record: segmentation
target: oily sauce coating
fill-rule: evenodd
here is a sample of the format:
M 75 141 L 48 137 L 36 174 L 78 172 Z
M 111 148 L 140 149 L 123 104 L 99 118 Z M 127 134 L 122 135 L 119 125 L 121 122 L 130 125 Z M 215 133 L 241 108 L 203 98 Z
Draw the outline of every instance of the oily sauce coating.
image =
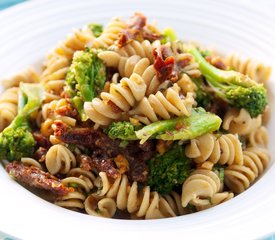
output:
M 89 171 L 95 168 L 99 171 L 101 171 L 106 172 L 107 176 L 115 179 L 120 176 L 119 170 L 115 168 L 114 159 L 112 158 L 104 158 L 90 157 L 86 155 L 83 154 L 78 157 L 78 161 L 80 162 L 80 168 L 82 168 L 84 170 Z
M 60 179 L 58 179 L 52 175 L 41 170 L 33 166 L 27 166 L 19 162 L 15 161 L 6 165 L 6 171 L 19 182 L 26 185 L 37 188 L 49 191 L 57 195 L 65 195 L 74 190 L 72 189 L 67 187 L 62 184 Z

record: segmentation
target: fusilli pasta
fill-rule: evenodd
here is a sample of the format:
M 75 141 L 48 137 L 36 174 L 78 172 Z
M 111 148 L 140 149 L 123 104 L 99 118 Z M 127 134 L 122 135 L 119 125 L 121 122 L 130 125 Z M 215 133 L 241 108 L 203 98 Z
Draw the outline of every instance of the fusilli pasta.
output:
M 118 39 L 119 35 L 122 31 L 127 26 L 125 22 L 119 18 L 113 18 L 107 25 L 100 36 L 96 38 L 94 38 L 89 42 L 88 46 L 92 48 L 106 48 L 114 44 L 114 42 Z
M 18 93 L 19 89 L 17 87 L 13 87 L 6 90 L 0 95 L 0 132 L 11 123 L 11 122 L 15 117 L 17 114 L 18 106 L 17 108 L 18 102 Z
M 67 172 L 67 177 L 63 179 L 62 178 L 62 183 L 66 186 L 72 187 L 75 190 L 70 192 L 64 196 L 58 198 L 55 202 L 56 205 L 71 209 L 82 209 L 86 208 L 84 202 L 86 199 L 88 194 L 93 188 L 93 182 L 95 179 L 95 177 L 91 172 L 83 170 L 79 168 L 72 168 L 71 170 Z
M 65 174 L 69 172 L 71 168 L 76 166 L 76 161 L 75 157 L 71 151 L 69 149 L 62 145 L 58 144 L 51 147 L 48 151 L 46 155 L 46 159 L 45 160 L 46 166 L 49 172 L 54 175 L 54 174 L 61 173 Z
M 46 98 L 46 102 L 60 98 L 60 94 L 63 90 L 65 78 L 71 62 L 74 52 L 78 50 L 84 50 L 87 43 L 91 41 L 94 37 L 92 33 L 87 26 L 86 26 L 79 30 L 75 30 L 72 34 L 67 37 L 67 39 L 60 43 L 59 46 L 52 50 L 48 56 L 45 62 L 45 67 L 42 73 L 41 77 L 41 81 L 44 85 L 47 92 Z
M 193 159 L 197 163 L 202 163 L 206 161 L 209 161 L 214 164 L 218 163 L 222 165 L 226 164 L 230 165 L 234 164 L 243 165 L 243 156 L 241 143 L 236 135 L 231 134 L 215 135 L 211 134 L 207 134 L 192 140 L 191 139 L 190 144 L 186 145 L 185 152 L 186 156 Z
M 239 110 L 231 108 L 226 114 L 225 114 L 222 125 L 223 129 L 227 130 L 232 133 L 234 134 L 236 133 L 240 135 L 246 135 L 252 132 L 257 129 L 261 125 L 262 121 L 262 116 L 260 115 L 256 118 L 252 118 L 248 112 L 244 109 Z
M 129 111 L 129 114 L 135 118 L 139 119 L 142 122 L 146 124 L 157 121 L 161 118 L 164 119 L 169 119 L 173 116 L 189 116 L 191 113 L 192 106 L 196 103 L 193 97 L 193 93 L 187 93 L 185 97 L 181 97 L 180 92 L 180 87 L 176 83 L 171 87 L 170 87 L 163 93 L 159 91 L 155 94 L 151 94 L 148 98 L 144 97 L 137 106 L 137 107 Z
M 105 51 L 98 54 L 99 58 L 100 58 L 105 62 L 108 67 L 114 67 L 118 68 L 118 69 L 120 76 L 125 77 L 129 77 L 134 73 L 139 74 L 144 80 L 146 84 L 147 88 L 146 92 L 146 96 L 150 95 L 155 93 L 164 86 L 168 84 L 166 80 L 163 84 L 160 82 L 157 77 L 153 65 L 150 65 L 150 62 L 148 58 L 141 58 L 141 57 L 137 55 L 133 55 L 127 58 L 128 57 L 122 57 L 116 53 L 111 51 Z
M 21 82 L 26 83 L 37 83 L 39 82 L 39 78 L 38 74 L 33 68 L 29 67 L 18 73 L 14 75 L 4 79 L 1 81 L 1 85 L 6 89 L 13 87 L 19 87 L 19 86 Z
M 111 198 L 106 198 L 100 199 L 96 198 L 92 195 L 91 195 L 87 197 L 84 203 L 85 210 L 89 215 L 101 217 L 105 217 L 109 218 L 113 217 L 116 211 L 116 205 L 115 201 Z
M 252 132 L 248 135 L 248 146 L 254 147 L 257 146 L 261 146 L 266 148 L 268 145 L 268 137 L 267 130 L 265 126 L 262 126 L 258 128 L 254 131 Z
M 198 201 L 198 202 L 193 201 L 192 204 L 197 207 L 195 208 L 199 211 L 207 209 L 213 207 L 229 200 L 233 198 L 234 196 L 235 195 L 231 192 L 222 192 L 220 193 L 215 193 L 211 198 Z
M 109 92 L 102 92 L 100 95 L 101 98 L 95 98 L 90 102 L 86 102 L 84 106 L 85 112 L 90 119 L 94 122 L 100 125 L 107 125 L 113 120 L 120 119 L 123 112 L 127 112 L 130 108 L 134 106 L 136 102 L 140 101 L 144 97 L 146 89 L 146 85 L 143 79 L 137 74 L 133 73 L 129 78 L 123 78 L 118 84 L 111 83 L 110 87 Z
M 136 40 L 134 40 L 132 41 L 126 45 L 120 48 L 116 46 L 111 46 L 110 49 L 114 51 L 120 55 L 122 57 L 130 57 L 134 55 L 137 55 L 141 57 L 142 58 L 148 58 L 150 62 L 150 64 L 154 63 L 154 59 L 153 50 L 161 45 L 159 40 L 157 40 L 152 43 L 151 43 L 147 40 L 140 42 Z
M 257 82 L 262 83 L 266 83 L 266 82 L 269 78 L 271 74 L 271 67 L 269 66 L 265 66 L 265 65 L 250 58 L 242 59 L 238 54 L 232 53 L 227 56 L 225 60 L 226 64 L 235 70 L 242 73 L 247 75 Z
M 59 120 L 61 121 L 68 126 L 73 127 L 76 125 L 76 119 L 72 117 L 64 115 L 61 115 L 59 112 L 68 108 L 68 103 L 69 105 L 68 99 L 60 98 L 62 99 L 56 100 L 52 100 L 51 102 L 47 103 L 42 106 L 41 114 L 42 118 L 42 123 L 39 122 L 40 128 L 41 133 L 45 136 L 49 136 L 53 138 L 52 134 L 54 130 L 54 122 L 55 120 Z M 52 144 L 56 144 L 53 141 Z
M 22 158 L 21 157 L 21 162 L 25 164 L 25 165 L 37 167 L 37 168 L 42 169 L 42 165 L 36 160 L 32 158 L 26 157 Z
M 225 169 L 225 183 L 232 191 L 236 193 L 240 193 L 247 189 L 255 180 L 258 176 L 262 174 L 264 169 L 266 168 L 269 162 L 270 158 L 268 151 L 266 149 L 258 147 L 247 148 L 243 153 L 244 157 L 244 165 L 238 165 L 234 164 L 229 166 Z
M 191 176 L 186 179 L 182 187 L 182 195 L 181 199 L 182 203 L 182 206 L 185 207 L 190 203 L 192 205 L 199 205 L 196 203 L 202 199 L 212 198 L 215 194 L 221 191 L 221 182 L 218 176 L 213 172 L 208 170 L 200 169 L 199 170 L 195 170 L 191 175 Z
M 243 60 L 236 55 L 231 55 L 225 60 L 212 50 L 178 39 L 172 29 L 159 30 L 154 26 L 148 24 L 145 15 L 136 12 L 127 22 L 119 18 L 112 18 L 105 28 L 101 24 L 93 23 L 75 31 L 47 54 L 40 77 L 31 67 L 1 82 L 6 89 L 0 96 L 0 159 L 7 171 L 14 179 L 44 198 L 59 206 L 97 217 L 135 219 L 155 219 L 179 216 L 207 209 L 226 202 L 249 187 L 263 174 L 271 159 L 268 149 L 268 131 L 266 127 L 272 107 L 268 105 L 268 89 L 264 86 L 270 74 L 271 69 L 251 59 Z
M 94 196 L 111 198 L 115 199 L 116 203 L 118 209 L 122 210 L 126 210 L 133 215 L 140 218 L 143 217 L 146 219 L 150 219 L 168 217 L 177 216 L 173 210 L 170 206 L 170 204 L 173 204 L 174 211 L 176 209 L 178 214 L 184 211 L 180 207 L 176 206 L 175 202 L 171 203 L 174 200 L 170 197 L 168 202 L 165 198 L 161 198 L 157 192 L 151 192 L 149 186 L 144 187 L 141 192 L 138 190 L 138 186 L 137 182 L 133 182 L 131 186 L 126 175 L 122 175 L 122 177 L 117 178 L 113 184 L 110 183 L 105 173 L 102 172 L 99 174 L 102 182 L 102 189 L 92 195 Z M 173 199 L 177 198 L 176 194 Z

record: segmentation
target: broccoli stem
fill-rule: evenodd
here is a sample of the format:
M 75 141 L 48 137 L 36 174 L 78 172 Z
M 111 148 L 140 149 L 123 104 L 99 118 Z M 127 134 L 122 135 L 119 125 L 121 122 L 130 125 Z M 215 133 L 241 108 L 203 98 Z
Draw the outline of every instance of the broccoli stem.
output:
M 196 108 L 192 110 L 191 116 L 187 116 L 179 117 L 167 120 L 158 121 L 144 127 L 132 125 L 130 122 L 115 122 L 110 125 L 105 131 L 109 137 L 114 139 L 129 140 L 141 140 L 141 144 L 148 140 L 149 138 L 153 139 L 172 140 L 186 140 L 198 137 L 199 136 L 219 129 L 221 124 L 221 119 L 217 115 L 207 112 L 202 108 Z M 137 128 L 142 128 L 138 131 Z
M 43 87 L 39 84 L 31 84 L 25 83 L 20 85 L 20 90 L 21 90 L 23 94 L 22 95 L 26 97 L 26 101 L 27 101 L 25 105 L 20 108 L 23 108 L 19 111 L 19 115 L 18 116 L 22 115 L 23 116 L 28 116 L 35 111 L 38 110 L 42 102 L 43 98 L 44 91 Z
M 238 72 L 231 70 L 228 71 L 219 69 L 208 63 L 197 48 L 191 45 L 186 47 L 185 46 L 185 51 L 192 54 L 194 56 L 195 60 L 199 65 L 200 70 L 201 72 L 211 84 L 212 85 L 216 87 L 222 86 L 218 83 L 232 83 L 246 87 L 253 86 L 256 84 L 248 77 Z
M 156 137 L 157 139 L 168 140 L 187 140 L 192 139 L 205 134 L 211 132 L 215 131 L 219 129 L 222 121 L 217 115 L 200 110 L 196 109 L 197 110 L 193 110 L 192 115 L 189 117 L 181 118 L 180 121 L 176 124 L 178 124 L 180 128 L 182 124 L 182 128 L 178 130 L 170 131 L 166 131 L 165 133 L 161 134 Z
M 243 108 L 247 110 L 252 118 L 256 117 L 261 114 L 264 110 L 268 103 L 267 95 L 265 87 L 249 78 L 248 76 L 236 71 L 227 71 L 219 69 L 213 66 L 206 61 L 201 54 L 198 49 L 193 46 L 185 46 L 185 51 L 192 54 L 199 65 L 200 70 L 202 74 L 205 78 L 207 82 L 211 89 L 211 94 L 220 98 L 231 106 L 241 109 Z
M 172 28 L 165 28 L 162 33 L 163 38 L 161 39 L 161 43 L 164 44 L 168 42 L 173 42 L 177 40 L 177 36 L 175 32 Z
M 9 161 L 18 160 L 22 158 L 20 157 L 30 156 L 32 155 L 35 144 L 34 138 L 31 132 L 31 129 L 28 120 L 30 114 L 37 110 L 40 106 L 42 102 L 43 96 L 43 87 L 39 84 L 30 84 L 26 83 L 20 85 L 21 93 L 19 97 L 19 111 L 17 115 L 8 127 L 3 130 L 0 135 L 0 158 L 1 160 L 5 159 Z
M 75 107 L 79 114 L 82 121 L 84 121 L 88 120 L 88 118 L 86 114 L 85 113 L 84 109 L 83 100 L 82 101 L 81 97 L 76 96 L 72 98 L 72 101 Z
M 167 131 L 175 129 L 176 124 L 180 122 L 181 122 L 181 118 L 177 118 L 173 119 L 165 120 L 155 122 L 142 128 L 141 130 L 135 132 L 137 137 L 137 139 L 141 139 L 141 144 L 143 143 L 150 138 L 155 138 L 157 134 Z
M 160 139 L 165 140 L 186 140 L 198 137 L 209 132 L 212 132 L 219 129 L 222 121 L 217 115 L 210 113 L 206 112 L 203 108 L 197 108 L 193 109 L 191 115 L 187 117 L 185 116 L 156 122 L 144 127 L 140 130 L 135 132 L 138 139 L 141 139 L 141 143 L 144 143 L 147 139 L 152 138 Z

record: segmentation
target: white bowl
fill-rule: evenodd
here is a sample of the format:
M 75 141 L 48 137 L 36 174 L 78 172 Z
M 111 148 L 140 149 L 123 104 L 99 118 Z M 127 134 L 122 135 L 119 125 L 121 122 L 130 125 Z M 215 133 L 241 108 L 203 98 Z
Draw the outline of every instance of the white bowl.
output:
M 274 66 L 275 52 L 275 33 L 272 20 L 270 16 L 243 4 L 229 1 L 196 0 L 190 1 L 168 1 L 160 0 L 140 1 L 136 0 L 126 1 L 121 0 L 114 2 L 110 0 L 90 1 L 80 1 L 68 0 L 56 1 L 45 0 L 24 3 L 0 14 L 1 29 L 0 36 L 0 56 L 1 76 L 9 75 L 18 71 L 26 66 L 40 63 L 47 51 L 54 46 L 74 27 L 79 27 L 89 22 L 106 23 L 110 17 L 119 15 L 126 18 L 136 11 L 141 11 L 151 20 L 157 20 L 160 27 L 172 26 L 181 38 L 188 40 L 195 40 L 207 45 L 215 46 L 219 50 L 226 52 L 236 51 L 243 55 L 256 58 Z M 157 220 L 135 221 L 104 219 L 77 213 L 55 206 L 39 198 L 26 190 L 10 178 L 1 166 L 0 168 L 0 230 L 19 238 L 26 239 L 86 239 L 98 236 L 102 238 L 139 239 L 179 237 L 189 239 L 203 239 L 207 238 L 216 239 L 245 239 L 258 238 L 269 234 L 275 230 L 275 168 L 273 160 L 264 175 L 252 187 L 232 200 L 214 208 L 197 213 L 176 218 Z M 271 121 L 268 126 L 271 146 L 275 143 L 274 135 L 275 115 L 272 111 Z M 270 104 L 273 111 L 274 105 L 274 82 L 270 82 Z M 271 154 L 275 157 L 275 148 L 271 148 Z

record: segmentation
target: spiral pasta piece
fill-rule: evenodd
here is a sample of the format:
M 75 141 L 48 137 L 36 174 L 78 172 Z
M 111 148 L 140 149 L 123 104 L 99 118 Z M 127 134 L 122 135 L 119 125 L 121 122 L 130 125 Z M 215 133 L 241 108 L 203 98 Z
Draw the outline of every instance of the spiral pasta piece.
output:
M 196 78 L 201 76 L 201 72 L 199 68 L 199 64 L 196 62 L 195 62 L 194 58 L 191 54 L 187 53 L 181 53 L 176 55 L 176 61 L 181 62 L 190 62 L 180 70 L 182 71 L 182 72 L 193 78 Z
M 196 93 L 197 87 L 191 79 L 186 73 L 185 73 L 181 75 L 181 77 L 177 82 L 177 83 L 179 86 L 181 90 L 184 94 L 187 94 L 189 92 L 193 93 L 195 97 Z
M 220 193 L 216 193 L 211 197 L 208 199 L 201 200 L 195 201 L 192 202 L 192 205 L 194 205 L 198 211 L 204 210 L 218 205 L 231 199 L 235 196 L 234 195 L 232 192 L 222 192 Z
M 122 175 L 122 176 L 118 178 L 112 183 L 104 172 L 99 173 L 101 184 L 100 183 L 101 188 L 97 192 L 91 195 L 97 198 L 101 198 L 105 197 L 114 199 L 116 203 L 117 208 L 121 210 L 125 210 L 133 216 L 137 218 L 153 219 L 160 218 L 176 216 L 172 209 L 165 199 L 163 198 L 160 204 L 160 195 L 156 192 L 151 192 L 149 186 L 145 186 L 139 191 L 137 182 L 136 181 L 130 184 L 126 175 Z
M 100 53 L 99 52 L 98 57 L 101 58 L 108 67 L 113 67 L 117 68 L 119 73 L 121 77 L 129 77 L 134 73 L 139 74 L 144 80 L 147 87 L 146 94 L 146 96 L 155 93 L 164 86 L 168 85 L 169 81 L 166 81 L 162 83 L 159 81 L 156 75 L 155 70 L 153 65 L 150 65 L 150 60 L 147 58 L 143 58 L 137 55 L 133 55 L 129 57 L 122 57 L 118 54 L 116 52 L 110 51 L 104 51 Z
M 99 37 L 93 39 L 89 42 L 88 46 L 92 48 L 107 48 L 112 45 L 113 45 L 116 40 L 118 40 L 119 36 L 119 35 L 122 31 L 122 30 L 126 29 L 127 25 L 122 19 L 118 18 L 113 18 L 107 25 L 104 29 L 102 33 Z
M 67 208 L 76 210 L 79 209 L 84 209 L 85 205 L 84 202 L 87 197 L 88 193 L 94 188 L 93 181 L 95 180 L 95 176 L 90 172 L 79 168 L 72 168 L 67 174 L 66 178 L 62 179 L 62 184 L 68 187 L 73 187 L 75 191 L 71 192 L 70 192 L 66 195 L 61 197 L 56 201 L 55 202 L 56 205 Z
M 103 92 L 100 94 L 100 98 L 95 98 L 90 102 L 85 102 L 84 107 L 85 112 L 88 117 L 94 122 L 100 125 L 107 125 L 115 119 L 120 119 L 123 112 L 127 112 L 131 108 L 139 101 L 145 96 L 146 86 L 143 79 L 137 74 L 133 73 L 129 78 L 124 78 L 117 84 L 111 83 L 109 92 Z
M 221 191 L 222 184 L 217 174 L 212 171 L 207 170 L 203 169 L 198 169 L 193 172 L 185 181 L 182 187 L 182 194 L 181 198 L 182 206 L 185 207 L 190 203 L 192 205 L 196 205 L 197 202 L 201 200 L 207 199 L 212 197 L 217 193 Z
M 18 106 L 17 108 L 18 102 L 18 93 L 19 89 L 17 87 L 13 87 L 6 90 L 2 93 L 0 95 L 0 132 L 10 124 L 17 114 Z
M 38 83 L 39 81 L 39 77 L 37 73 L 33 68 L 29 67 L 16 74 L 4 79 L 1 81 L 1 85 L 6 89 L 13 87 L 19 87 L 19 86 L 21 82 L 26 83 Z
M 234 164 L 243 165 L 243 155 L 241 143 L 236 135 L 230 134 L 224 134 L 220 136 L 212 134 L 207 134 L 191 140 L 189 144 L 186 146 L 185 151 L 186 156 L 193 159 L 197 163 L 203 163 L 208 161 L 214 164 L 218 163 L 222 165 L 226 164 L 230 165 Z
M 133 40 L 121 48 L 116 46 L 111 46 L 110 49 L 113 50 L 121 56 L 124 57 L 130 57 L 134 55 L 137 55 L 141 57 L 141 58 L 145 58 L 149 59 L 150 63 L 150 64 L 154 63 L 154 57 L 153 50 L 161 45 L 160 41 L 158 40 L 156 40 L 152 43 L 151 43 L 147 40 L 140 42 L 136 40 Z
M 59 206 L 62 207 L 74 210 L 84 209 L 84 202 L 86 198 L 87 194 L 84 190 L 85 188 L 85 183 L 83 183 L 83 181 L 75 177 L 70 177 L 62 179 L 62 184 L 68 187 L 74 186 L 78 186 L 76 187 L 75 187 L 73 192 L 70 192 L 64 196 L 58 198 L 54 203 L 54 204 Z
M 69 104 L 70 104 L 68 99 L 60 98 L 62 99 L 56 100 L 52 100 L 51 102 L 43 104 L 42 109 L 40 112 L 40 118 L 39 120 L 39 114 L 37 118 L 38 127 L 40 124 L 40 130 L 43 136 L 50 136 L 50 140 L 54 138 L 54 136 L 50 134 L 52 134 L 54 130 L 54 122 L 55 120 L 59 120 L 63 123 L 68 126 L 73 127 L 76 125 L 76 119 L 72 117 L 63 115 L 60 115 L 58 112 L 63 109 L 65 110 L 67 109 Z M 52 144 L 57 144 L 52 141 L 51 140 Z
M 61 98 L 60 97 L 60 94 L 63 90 L 66 75 L 69 69 L 73 56 L 74 52 L 80 50 L 84 50 L 88 42 L 95 38 L 92 33 L 87 26 L 86 26 L 79 30 L 74 30 L 73 34 L 69 35 L 66 40 L 62 41 L 56 48 L 51 51 L 47 58 L 45 62 L 45 67 L 42 73 L 41 77 L 41 81 L 44 85 L 46 92 L 47 92 L 45 101 L 49 102 L 49 101 Z
M 254 147 L 256 146 L 267 147 L 268 145 L 268 137 L 267 130 L 265 126 L 261 126 L 254 131 L 250 133 L 247 137 L 248 137 L 248 146 Z
M 246 135 L 254 131 L 261 126 L 262 122 L 262 116 L 260 115 L 256 118 L 251 118 L 250 114 L 244 109 L 238 110 L 239 109 L 234 109 L 232 108 L 225 114 L 222 125 L 223 129 L 227 130 L 232 133 L 234 134 L 236 133 L 240 135 Z
M 23 157 L 22 159 L 21 157 L 21 162 L 25 165 L 29 166 L 33 166 L 42 170 L 43 169 L 41 164 L 36 160 L 32 158 L 27 157 Z
M 80 192 L 76 191 L 72 192 L 71 192 L 64 196 L 63 196 L 54 202 L 54 204 L 59 206 L 62 207 L 74 210 L 80 209 L 84 209 L 84 202 L 86 198 L 86 195 Z
M 93 189 L 94 185 L 94 183 L 93 183 L 96 178 L 94 174 L 92 172 L 84 170 L 80 168 L 73 168 L 67 173 L 67 177 L 75 177 L 79 178 L 79 179 L 84 181 L 84 184 L 83 182 L 81 183 L 84 187 L 87 193 Z
M 236 164 L 229 166 L 225 169 L 225 184 L 235 193 L 240 193 L 247 189 L 255 180 L 259 176 L 263 173 L 264 170 L 267 166 L 270 160 L 270 156 L 268 151 L 264 148 L 258 147 L 251 147 L 246 149 L 243 153 L 244 157 L 244 165 L 236 165 Z
M 117 208 L 116 209 L 116 204 L 114 200 L 111 198 L 106 198 L 108 197 L 101 199 L 96 198 L 92 195 L 89 195 L 86 199 L 84 203 L 85 210 L 88 214 L 93 216 L 110 218 L 114 216 Z
M 231 54 L 227 56 L 225 60 L 226 64 L 235 70 L 242 73 L 247 75 L 252 79 L 257 82 L 262 83 L 266 83 L 266 81 L 270 78 L 271 72 L 272 70 L 270 66 L 265 66 L 265 65 L 250 58 L 242 59 L 238 54 L 232 53 Z
M 70 171 L 71 167 L 75 167 L 76 165 L 76 159 L 74 155 L 69 149 L 62 145 L 58 144 L 53 146 L 47 152 L 45 161 L 46 167 L 49 172 L 54 175 L 58 173 L 66 174 Z
M 132 73 L 136 73 L 140 75 L 144 80 L 147 86 L 146 95 L 155 94 L 159 90 L 163 88 L 165 89 L 169 85 L 169 81 L 160 82 L 157 77 L 154 67 L 151 63 L 149 58 L 138 55 L 132 55 L 128 57 L 121 56 L 121 55 L 113 51 L 103 51 L 98 54 L 98 57 L 105 63 L 107 67 L 117 68 L 119 73 L 121 77 L 129 77 Z M 182 69 L 183 73 L 180 78 L 177 82 L 184 92 L 190 91 L 195 92 L 196 86 L 192 81 L 189 76 L 194 77 L 200 77 L 201 73 L 196 62 L 190 61 L 190 63 Z M 179 54 L 178 61 L 184 61 L 187 57 L 193 59 L 192 55 L 184 53 L 185 54 Z
M 184 215 L 188 213 L 188 210 L 181 205 L 181 197 L 177 192 L 173 191 L 167 195 L 164 195 L 164 196 L 160 198 L 160 210 L 161 212 L 165 212 L 165 209 L 172 210 L 170 214 L 171 215 L 173 215 L 173 213 L 177 216 L 179 216 Z
M 62 98 L 63 99 L 55 100 L 54 100 L 49 103 L 43 104 L 41 113 L 44 120 L 50 119 L 55 120 L 60 120 L 66 124 L 72 127 L 74 127 L 76 123 L 76 119 L 72 117 L 67 116 L 58 114 L 58 111 L 64 109 L 66 109 L 68 106 L 70 104 L 68 99 Z
M 151 94 L 148 98 L 144 97 L 135 108 L 129 111 L 129 115 L 147 124 L 151 122 L 155 122 L 161 119 L 169 119 L 173 116 L 188 116 L 191 114 L 192 106 L 196 103 L 193 97 L 193 93 L 187 93 L 185 98 L 182 98 L 180 94 L 180 88 L 176 83 L 171 87 L 166 90 L 164 94 L 159 91 L 155 94 Z

